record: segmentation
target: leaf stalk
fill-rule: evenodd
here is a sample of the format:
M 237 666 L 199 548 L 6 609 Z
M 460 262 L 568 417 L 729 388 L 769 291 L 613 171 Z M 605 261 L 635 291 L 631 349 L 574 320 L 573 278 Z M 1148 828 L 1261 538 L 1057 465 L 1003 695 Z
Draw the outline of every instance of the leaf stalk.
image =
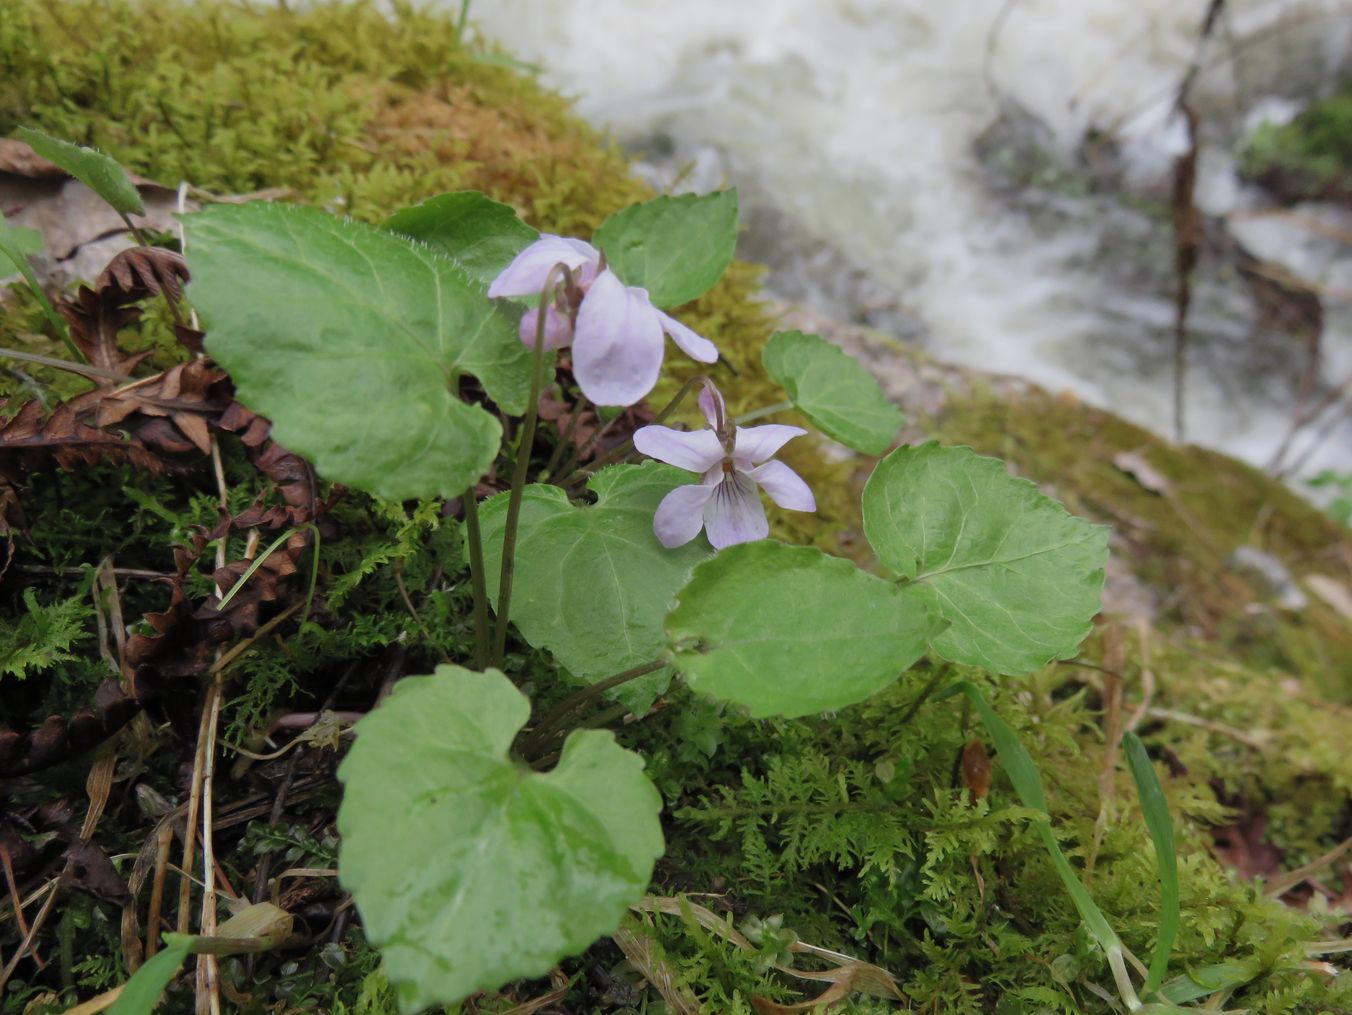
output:
M 501 665 L 505 654 L 514 566 L 514 554 L 521 506 L 538 416 L 538 403 L 540 395 L 547 307 L 556 287 L 567 275 L 569 269 L 563 264 L 556 264 L 549 271 L 540 298 L 532 356 L 532 368 L 529 401 L 519 440 L 505 523 L 494 646 L 491 661 L 493 665 Z

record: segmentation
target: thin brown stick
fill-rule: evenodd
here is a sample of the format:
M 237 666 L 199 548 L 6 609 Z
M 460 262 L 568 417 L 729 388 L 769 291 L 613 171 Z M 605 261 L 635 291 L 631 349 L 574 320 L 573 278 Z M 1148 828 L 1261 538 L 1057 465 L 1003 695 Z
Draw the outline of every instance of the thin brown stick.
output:
M 432 641 L 431 633 L 422 620 L 418 611 L 412 601 L 403 578 L 401 561 L 396 561 L 393 570 L 396 585 L 404 604 L 418 628 L 426 639 Z
M 1308 878 L 1319 870 L 1331 864 L 1347 853 L 1352 852 L 1352 838 L 1351 836 L 1318 858 L 1303 866 L 1273 879 L 1264 889 L 1264 894 L 1270 897 L 1278 897 Z
M 1325 394 L 1319 401 L 1294 414 L 1279 446 L 1266 467 L 1266 471 L 1275 478 L 1285 478 L 1292 470 L 1293 466 L 1285 466 L 1285 459 L 1296 436 L 1307 427 L 1315 423 L 1330 407 L 1343 400 L 1352 389 L 1352 374 L 1338 385 Z
M 201 934 L 207 936 L 215 935 L 217 924 L 213 815 L 215 760 L 216 756 L 215 745 L 223 686 L 223 675 L 218 672 L 213 681 L 208 704 L 209 717 L 204 728 L 205 747 L 202 780 L 202 829 L 203 873 L 204 883 L 199 924 Z M 216 956 L 202 953 L 197 960 L 197 991 L 196 1008 L 198 1015 L 220 1015 L 220 1003 L 218 965 Z
M 195 864 L 196 831 L 200 814 L 202 785 L 201 778 L 205 763 L 206 730 L 210 709 L 209 699 L 204 706 L 195 748 L 190 784 L 186 825 L 180 869 L 189 875 L 180 879 L 176 931 L 182 935 L 191 931 L 191 873 Z M 213 671 L 211 687 L 216 687 L 215 675 Z
M 26 937 L 29 933 L 29 929 L 23 909 L 21 895 L 13 870 L 11 857 L 7 848 L 0 846 L 0 862 L 3 866 L 6 882 L 12 901 L 16 921 L 21 933 Z
M 1140 672 L 1142 688 L 1142 699 L 1126 725 L 1125 731 L 1134 732 L 1148 713 L 1153 699 L 1156 685 L 1151 661 L 1150 622 L 1143 618 L 1139 624 L 1139 638 Z
M 24 937 L 15 953 L 0 973 L 0 990 L 3 990 L 20 962 L 28 953 L 34 942 L 35 937 L 45 923 L 59 891 L 60 877 L 52 883 L 52 888 L 35 917 L 28 933 Z
M 145 954 L 146 959 L 153 957 L 158 948 L 166 876 L 174 833 L 172 823 L 167 820 L 161 823 L 156 832 L 156 849 L 155 866 L 151 894 L 147 916 Z
M 1097 856 L 1108 827 L 1116 813 L 1116 782 L 1117 764 L 1123 733 L 1123 681 L 1120 675 L 1125 659 L 1122 631 L 1119 627 L 1111 625 L 1104 629 L 1104 665 L 1101 671 L 1104 675 L 1103 690 L 1105 751 L 1098 781 L 1100 808 L 1095 824 L 1091 848 L 1086 859 L 1087 872 L 1092 874 Z

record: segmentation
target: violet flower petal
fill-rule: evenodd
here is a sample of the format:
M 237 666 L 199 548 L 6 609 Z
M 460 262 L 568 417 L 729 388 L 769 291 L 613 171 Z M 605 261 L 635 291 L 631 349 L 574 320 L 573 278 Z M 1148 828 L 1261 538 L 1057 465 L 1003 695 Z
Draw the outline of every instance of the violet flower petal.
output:
M 651 391 L 659 375 L 663 354 L 661 325 L 643 290 L 626 286 L 607 269 L 599 274 L 584 298 L 578 313 L 574 337 L 573 370 L 582 392 L 595 404 L 605 406 L 628 406 L 637 402 Z
M 726 407 L 721 393 L 711 384 L 703 384 L 698 397 L 698 404 L 711 429 L 717 430 L 721 422 L 727 422 Z
M 544 350 L 555 350 L 565 347 L 572 341 L 573 335 L 570 319 L 551 304 L 546 307 L 544 342 Z M 539 310 L 538 305 L 523 315 L 519 328 L 519 339 L 529 348 L 534 348 Z
M 717 549 L 734 544 L 762 539 L 769 535 L 769 527 L 765 512 L 754 483 L 743 474 L 735 472 L 726 476 L 717 486 L 704 506 L 704 523 L 709 542 Z
M 734 457 L 739 466 L 760 464 L 774 456 L 789 440 L 807 433 L 803 428 L 780 424 L 769 424 L 750 428 L 737 427 Z
M 589 244 L 584 241 L 542 233 L 540 238 L 522 250 L 494 280 L 489 287 L 487 294 L 490 298 L 539 294 L 543 289 L 550 270 L 557 264 L 561 263 L 572 269 L 599 262 L 599 253 Z
M 717 361 L 719 354 L 714 344 L 661 311 L 657 311 L 657 316 L 661 322 L 662 328 L 685 353 L 699 362 L 710 363 Z
M 746 471 L 745 475 L 761 486 L 776 504 L 785 509 L 810 512 L 816 510 L 815 497 L 806 483 L 793 469 L 780 461 L 770 461 Z
M 691 432 L 684 432 L 660 425 L 647 425 L 635 431 L 633 438 L 635 448 L 647 456 L 691 472 L 705 473 L 723 460 L 725 452 L 713 431 L 707 429 Z
M 718 483 L 685 485 L 675 488 L 664 497 L 655 512 L 653 526 L 655 534 L 664 547 L 670 549 L 681 546 L 693 540 L 704 526 L 704 509 L 706 503 L 714 493 Z

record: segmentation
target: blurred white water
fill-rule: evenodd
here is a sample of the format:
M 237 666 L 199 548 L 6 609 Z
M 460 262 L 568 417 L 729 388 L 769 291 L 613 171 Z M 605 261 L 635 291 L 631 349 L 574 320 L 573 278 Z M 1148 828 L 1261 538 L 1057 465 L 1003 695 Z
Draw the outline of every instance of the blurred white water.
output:
M 1172 110 L 1177 84 L 1196 55 L 1205 0 L 689 0 L 479 0 L 470 11 L 480 31 L 518 57 L 542 65 L 546 83 L 577 97 L 580 112 L 638 152 L 656 183 L 678 189 L 738 185 L 749 228 L 743 252 L 773 265 L 770 288 L 841 318 L 865 321 L 919 341 L 941 358 L 1033 378 L 1167 433 L 1171 419 L 1173 257 L 1166 201 L 1173 158 L 1185 147 L 1185 129 Z M 1284 115 L 1352 71 L 1352 3 L 1347 0 L 1232 0 L 1204 52 L 1193 95 L 1204 126 L 1198 201 L 1208 215 L 1233 215 L 1232 233 L 1253 252 L 1342 297 L 1326 299 L 1322 383 L 1335 385 L 1352 372 L 1352 247 L 1283 216 L 1245 214 L 1266 205 L 1234 175 L 1233 145 L 1246 116 Z M 1198 278 L 1189 359 L 1187 438 L 1264 463 L 1287 429 L 1303 348 L 1290 337 L 1256 331 L 1248 297 L 1224 267 Z M 1316 448 L 1301 471 L 1352 464 L 1352 423 L 1343 421 Z M 1331 208 L 1296 209 L 1352 233 L 1352 222 Z

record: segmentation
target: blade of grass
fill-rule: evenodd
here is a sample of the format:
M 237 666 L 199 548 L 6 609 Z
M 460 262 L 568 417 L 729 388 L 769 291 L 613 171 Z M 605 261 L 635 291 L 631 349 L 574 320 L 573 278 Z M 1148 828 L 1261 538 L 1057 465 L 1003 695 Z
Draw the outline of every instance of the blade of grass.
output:
M 1141 740 L 1134 732 L 1127 732 L 1123 740 L 1130 769 L 1135 780 L 1144 818 L 1155 848 L 1161 889 L 1161 906 L 1157 943 L 1142 992 L 1148 994 L 1159 989 L 1163 983 L 1172 949 L 1181 921 L 1180 891 L 1171 817 L 1158 777 Z
M 1089 933 L 1106 954 L 1119 992 L 1128 1009 L 1137 1013 L 1142 1007 L 1126 968 L 1124 946 L 1069 863 L 1056 838 L 1048 817 L 1033 820 L 1033 828 L 1046 849 L 1055 869 Z M 968 698 L 995 744 L 999 759 L 1023 805 L 1027 808 L 1047 813 L 1046 799 L 1037 766 L 1012 729 L 995 713 L 975 686 L 966 682 L 959 682 L 937 695 L 935 700 L 942 700 L 960 693 Z
M 170 945 L 145 962 L 125 984 L 116 1002 L 109 1010 L 109 1015 L 148 1015 L 155 1007 L 168 984 L 179 971 L 189 952 L 190 939 L 180 941 Z
M 216 605 L 216 610 L 222 611 L 246 584 L 256 571 L 261 568 L 283 543 L 297 533 L 301 533 L 308 528 L 315 528 L 315 560 L 312 566 L 310 592 L 306 597 L 306 616 L 310 615 L 310 604 L 315 594 L 315 585 L 319 575 L 319 530 L 310 524 L 289 529 L 268 544 L 268 548 L 258 555 L 236 582 Z
M 37 230 L 9 225 L 0 214 L 0 252 L 20 273 L 39 303 L 45 317 L 77 363 L 85 365 L 88 361 L 71 339 L 65 320 L 58 313 L 44 292 L 28 262 L 28 256 L 42 252 L 42 235 Z

